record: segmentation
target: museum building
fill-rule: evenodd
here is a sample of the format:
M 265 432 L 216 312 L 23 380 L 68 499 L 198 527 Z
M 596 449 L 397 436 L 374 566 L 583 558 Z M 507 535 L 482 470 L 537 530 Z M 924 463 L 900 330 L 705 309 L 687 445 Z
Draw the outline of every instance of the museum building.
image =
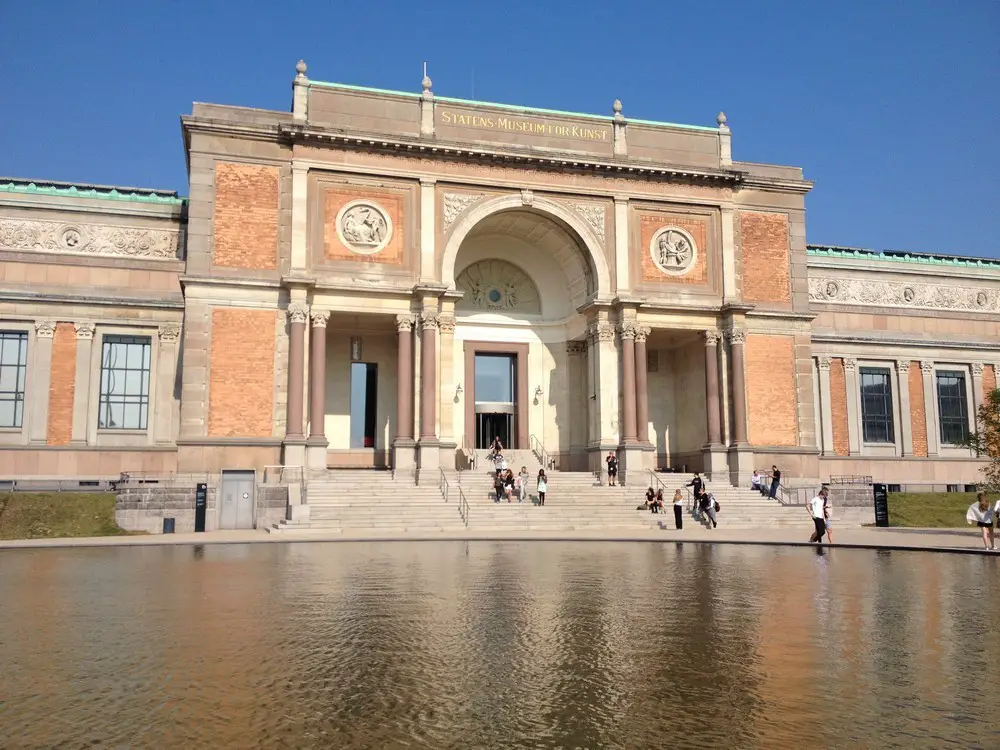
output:
M 682 467 L 742 483 L 755 468 L 781 467 L 786 478 L 807 482 L 863 474 L 889 483 L 973 484 L 983 463 L 962 444 L 1000 364 L 1000 260 L 806 245 L 805 197 L 812 186 L 799 168 L 734 161 L 725 114 L 710 128 L 633 119 L 616 100 L 608 117 L 476 102 L 435 95 L 426 76 L 419 94 L 311 81 L 299 62 L 289 112 L 197 103 L 181 120 L 190 185 L 187 199 L 169 191 L 10 179 L 0 181 L 0 479 L 103 479 L 122 473 L 207 475 L 283 466 L 318 471 L 347 467 L 391 468 L 420 482 L 461 465 L 495 437 L 565 470 L 598 469 L 608 451 L 617 451 L 625 471 Z

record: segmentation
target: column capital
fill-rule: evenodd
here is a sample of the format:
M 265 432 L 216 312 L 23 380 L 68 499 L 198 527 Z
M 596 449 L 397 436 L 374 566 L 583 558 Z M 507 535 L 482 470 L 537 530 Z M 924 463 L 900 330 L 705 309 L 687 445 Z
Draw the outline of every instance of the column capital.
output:
M 160 326 L 158 331 L 159 339 L 165 343 L 171 343 L 175 342 L 179 339 L 181 328 L 180 324 L 173 323 L 169 323 Z
M 435 186 L 437 181 L 435 178 L 427 177 L 420 177 L 419 180 L 421 186 L 431 187 Z
M 624 322 L 618 325 L 618 332 L 623 340 L 634 340 L 637 332 L 637 328 L 635 324 L 631 322 Z
M 603 341 L 614 341 L 615 335 L 615 327 L 609 323 L 603 322 L 592 322 L 587 329 L 587 337 L 588 341 L 596 342 Z
M 449 335 L 454 334 L 456 324 L 455 317 L 446 315 L 439 317 L 439 326 L 441 333 Z
M 426 312 L 421 315 L 420 322 L 423 330 L 438 328 L 440 321 L 440 317 L 438 313 L 434 312 Z
M 720 333 L 716 330 L 709 329 L 702 332 L 702 333 L 706 346 L 716 346 L 721 338 Z
M 929 375 L 933 373 L 934 369 L 934 365 L 933 361 L 926 360 L 922 360 L 920 363 L 921 372 L 925 375 Z
M 56 322 L 52 321 L 37 321 L 35 325 L 36 336 L 40 338 L 53 338 L 56 327 Z
M 568 355 L 578 355 L 583 354 L 586 350 L 586 342 L 580 341 L 568 341 L 566 344 Z
M 725 330 L 725 338 L 729 341 L 730 345 L 743 345 L 746 340 L 746 330 L 742 328 L 732 327 Z
M 651 331 L 650 327 L 638 326 L 637 325 L 635 339 L 637 343 L 644 343 Z
M 326 328 L 330 315 L 330 311 L 321 311 L 313 310 L 310 315 L 311 317 L 313 328 Z
M 975 377 L 982 377 L 984 369 L 984 363 L 980 362 L 975 362 L 971 364 L 972 375 Z
M 909 373 L 910 365 L 910 360 L 895 360 L 895 368 L 898 374 L 905 375 Z
M 845 371 L 855 371 L 857 367 L 857 359 L 853 358 L 844 358 L 843 361 Z
M 415 316 L 411 314 L 398 314 L 396 317 L 396 327 L 398 332 L 406 332 L 413 329 L 415 322 Z
M 627 206 L 630 200 L 629 196 L 614 196 L 613 200 L 616 205 L 625 205 Z
M 87 323 L 75 323 L 74 325 L 78 341 L 79 340 L 92 340 L 96 329 L 95 323 Z
M 290 323 L 307 323 L 309 316 L 309 306 L 303 302 L 291 302 L 288 306 L 286 312 L 288 319 Z
M 817 358 L 818 368 L 821 371 L 829 371 L 831 367 L 832 357 L 826 356 L 821 356 Z

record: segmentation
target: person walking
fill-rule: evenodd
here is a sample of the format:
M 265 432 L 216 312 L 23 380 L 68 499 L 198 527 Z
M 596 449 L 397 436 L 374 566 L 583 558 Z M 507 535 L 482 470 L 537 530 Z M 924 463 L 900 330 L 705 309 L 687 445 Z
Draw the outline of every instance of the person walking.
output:
M 617 455 L 613 452 L 609 452 L 606 460 L 608 476 L 608 487 L 617 486 L 618 460 Z
M 675 526 L 677 530 L 682 530 L 683 524 L 683 504 L 684 502 L 682 490 L 676 488 L 673 500 L 673 507 Z
M 985 492 L 978 492 L 977 497 L 977 502 L 972 504 L 968 509 L 966 518 L 969 523 L 976 523 L 981 530 L 985 550 L 996 550 L 994 529 L 993 525 L 994 513 Z
M 830 501 L 828 489 L 827 491 L 825 487 L 823 489 L 825 493 L 823 496 L 824 504 L 824 521 L 828 544 L 833 544 L 834 542 L 832 535 L 832 505 Z
M 698 472 L 693 475 L 693 479 L 685 486 L 691 487 L 695 499 L 700 501 L 704 487 L 704 483 Z
M 547 488 L 547 477 L 544 469 L 540 469 L 537 478 L 537 490 L 539 498 L 539 505 L 544 507 Z
M 530 476 L 526 466 L 522 466 L 518 476 L 519 502 L 522 502 L 528 495 L 528 484 Z
M 781 471 L 774 465 L 772 465 L 771 483 L 769 495 L 770 499 L 776 499 L 777 494 L 781 479 Z
M 710 521 L 713 529 L 717 527 L 717 514 L 721 508 L 721 507 L 714 497 L 710 492 L 704 491 L 702 497 L 702 506 Z
M 814 523 L 814 531 L 809 540 L 810 542 L 821 543 L 824 535 L 827 529 L 824 508 L 827 492 L 826 488 L 822 488 L 814 498 L 809 502 L 809 511 Z

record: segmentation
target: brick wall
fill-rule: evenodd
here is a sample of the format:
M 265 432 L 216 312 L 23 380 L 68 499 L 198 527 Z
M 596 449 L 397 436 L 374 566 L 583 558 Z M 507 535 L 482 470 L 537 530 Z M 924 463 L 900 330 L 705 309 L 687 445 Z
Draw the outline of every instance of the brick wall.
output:
M 982 378 L 984 394 L 987 394 L 997 388 L 996 373 L 993 365 L 985 365 L 983 371 L 983 378 Z
M 396 265 L 402 265 L 405 235 L 403 203 L 403 197 L 391 192 L 351 187 L 346 188 L 331 188 L 324 191 L 323 206 L 323 232 L 324 254 L 328 260 L 348 260 L 361 262 Z M 378 252 L 369 255 L 357 253 L 342 243 L 337 232 L 337 216 L 345 204 L 357 199 L 369 199 L 384 210 L 392 223 L 392 234 L 386 246 Z
M 72 432 L 75 385 L 77 341 L 75 327 L 72 323 L 58 323 L 53 337 L 46 444 L 52 445 L 66 445 L 70 443 Z
M 920 362 L 911 360 L 908 375 L 908 381 L 910 397 L 910 415 L 901 415 L 902 418 L 910 418 L 913 449 L 913 455 L 919 457 L 926 457 L 928 451 L 923 382 L 923 377 L 920 366 Z
M 741 212 L 739 216 L 740 241 L 742 270 L 742 291 L 744 301 L 784 303 L 790 302 L 790 267 L 788 217 L 784 214 Z
M 833 435 L 833 446 L 834 454 L 840 456 L 849 456 L 849 428 L 847 402 L 846 378 L 843 358 L 832 358 L 830 368 L 830 398 L 831 420 Z
M 708 231 L 707 220 L 688 216 L 676 216 L 659 213 L 644 213 L 639 213 L 640 231 L 640 258 L 643 280 L 656 282 L 680 284 L 703 284 L 707 282 Z M 696 243 L 696 252 L 695 263 L 689 271 L 682 275 L 665 274 L 654 262 L 650 250 L 650 244 L 655 232 L 666 226 L 676 226 L 690 233 Z
M 747 404 L 750 442 L 756 446 L 794 446 L 798 444 L 797 414 L 797 395 L 795 373 L 794 340 L 793 336 L 767 335 L 748 335 L 745 347 L 747 392 Z
M 219 308 L 212 310 L 208 435 L 215 437 L 268 437 L 272 435 L 274 415 L 274 359 L 277 311 Z
M 215 181 L 215 200 L 213 224 L 213 262 L 216 266 L 251 269 L 276 270 L 278 253 L 279 171 L 276 167 L 218 162 L 216 166 Z

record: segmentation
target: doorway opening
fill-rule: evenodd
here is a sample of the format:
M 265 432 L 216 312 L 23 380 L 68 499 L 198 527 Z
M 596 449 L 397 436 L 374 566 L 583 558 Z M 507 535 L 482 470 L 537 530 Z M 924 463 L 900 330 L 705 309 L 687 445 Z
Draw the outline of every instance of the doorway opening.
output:
M 354 362 L 351 366 L 350 436 L 350 445 L 351 449 L 368 448 L 375 448 L 377 420 L 377 364 Z
M 488 449 L 494 438 L 498 438 L 506 448 L 518 449 L 516 421 L 517 366 L 517 354 L 481 354 L 477 353 L 474 358 L 475 428 L 475 444 L 478 449 Z

